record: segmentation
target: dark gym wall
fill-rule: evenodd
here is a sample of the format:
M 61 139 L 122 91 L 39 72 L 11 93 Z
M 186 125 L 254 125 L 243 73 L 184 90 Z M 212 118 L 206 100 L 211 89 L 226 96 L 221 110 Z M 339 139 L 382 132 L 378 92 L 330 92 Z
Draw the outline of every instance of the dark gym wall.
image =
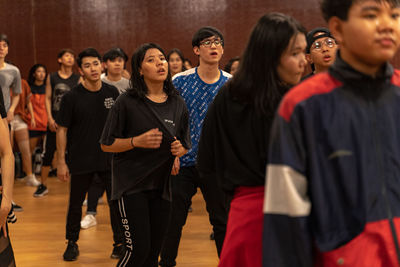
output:
M 246 44 L 250 31 L 261 15 L 275 10 L 291 15 L 297 19 L 309 30 L 314 27 L 326 25 L 322 18 L 319 8 L 318 0 L 216 0 L 0 0 L 0 32 L 7 34 L 10 40 L 8 60 L 20 68 L 22 76 L 26 78 L 29 68 L 36 63 L 45 63 L 50 71 L 54 71 L 58 69 L 56 58 L 58 51 L 63 48 L 72 48 L 76 53 L 89 46 L 95 47 L 102 54 L 113 46 L 121 46 L 130 57 L 137 46 L 145 42 L 157 42 L 167 51 L 175 47 L 180 48 L 193 64 L 197 64 L 197 60 L 192 51 L 191 40 L 193 33 L 202 26 L 211 25 L 221 30 L 225 38 L 225 53 L 221 63 L 221 69 L 232 56 L 240 55 Z

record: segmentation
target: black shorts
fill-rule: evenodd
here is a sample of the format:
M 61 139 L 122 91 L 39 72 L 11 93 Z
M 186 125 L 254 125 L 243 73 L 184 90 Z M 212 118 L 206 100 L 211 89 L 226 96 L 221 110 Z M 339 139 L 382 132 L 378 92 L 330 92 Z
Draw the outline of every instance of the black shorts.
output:
M 29 137 L 32 138 L 44 136 L 46 133 L 46 131 L 45 131 L 29 130 Z

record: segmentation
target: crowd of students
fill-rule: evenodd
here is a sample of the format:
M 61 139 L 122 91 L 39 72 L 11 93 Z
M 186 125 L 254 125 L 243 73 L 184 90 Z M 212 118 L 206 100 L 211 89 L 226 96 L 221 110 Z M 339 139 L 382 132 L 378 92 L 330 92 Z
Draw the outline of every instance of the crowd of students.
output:
M 5 249 L 0 252 L 0 261 L 15 265 L 5 220 L 12 207 L 12 159 L 8 123 L 22 154 L 27 183 L 38 186 L 34 196 L 39 197 L 49 193 L 46 181 L 56 150 L 57 174 L 62 181 L 71 181 L 66 229 L 67 247 L 63 256 L 66 261 L 76 260 L 79 254 L 78 243 L 80 229 L 95 225 L 96 204 L 106 190 L 114 241 L 111 257 L 119 260 L 116 266 L 175 267 L 181 237 L 193 196 L 199 187 L 202 192 L 213 231 L 220 267 L 271 266 L 400 266 L 399 226 L 400 164 L 399 141 L 400 73 L 389 64 L 400 46 L 400 2 L 396 0 L 322 0 L 321 9 L 330 29 L 319 27 L 307 32 L 295 18 L 279 13 L 269 13 L 261 17 L 253 29 L 243 54 L 230 60 L 224 71 L 218 67 L 226 45 L 223 34 L 215 27 L 203 27 L 194 33 L 192 40 L 193 51 L 199 61 L 197 67 L 186 66 L 184 57 L 179 49 L 173 49 L 167 55 L 158 44 L 147 43 L 138 47 L 131 59 L 132 74 L 127 74 L 125 69 L 128 58 L 121 48 L 113 48 L 102 56 L 92 47 L 80 52 L 76 58 L 80 75 L 74 74 L 75 53 L 67 48 L 58 55 L 60 70 L 48 75 L 45 65 L 35 64 L 30 71 L 28 82 L 20 81 L 19 69 L 3 60 L 8 52 L 9 41 L 5 35 L 0 35 L 0 83 L 4 100 L 1 104 L 0 147 L 3 186 L 0 213 L 1 239 Z M 40 185 L 32 171 L 31 152 L 46 135 Z M 88 213 L 81 222 L 82 206 L 88 193 Z M 308 63 L 313 71 L 303 76 Z

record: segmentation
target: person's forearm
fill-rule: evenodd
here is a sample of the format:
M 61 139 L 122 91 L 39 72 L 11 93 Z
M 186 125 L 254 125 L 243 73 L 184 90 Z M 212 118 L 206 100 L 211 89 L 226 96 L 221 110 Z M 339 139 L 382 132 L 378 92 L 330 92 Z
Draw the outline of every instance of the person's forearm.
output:
M 49 122 L 51 120 L 54 120 L 51 113 L 51 99 L 46 96 L 45 103 L 46 110 Z
M 4 206 L 10 206 L 11 204 L 13 192 L 14 176 L 14 158 L 13 154 L 9 140 L 9 134 L 8 127 L 6 128 L 7 123 L 6 119 L 2 119 L 0 127 L 1 136 L 0 145 L 1 166 L 2 178 L 2 184 L 3 188 L 2 195 L 3 199 L 1 205 Z
M 11 98 L 11 104 L 9 110 L 9 111 L 14 112 L 18 104 L 20 97 L 20 95 L 13 95 Z
M 54 120 L 52 116 L 51 109 L 51 105 L 52 91 L 51 87 L 50 76 L 48 76 L 46 81 L 45 94 L 45 106 L 48 118 L 49 121 Z
M 132 138 L 116 138 L 113 144 L 109 146 L 101 144 L 101 149 L 105 152 L 110 152 L 115 153 L 124 152 L 133 149 L 135 146 L 135 138 L 134 136 L 132 141 Z
M 57 130 L 56 135 L 56 142 L 57 154 L 57 158 L 59 163 L 65 163 L 65 154 L 67 139 L 66 141 L 67 128 L 63 127 L 59 127 Z
M 32 103 L 29 101 L 27 105 L 29 113 L 30 113 L 32 119 L 36 119 L 34 117 L 34 113 Z

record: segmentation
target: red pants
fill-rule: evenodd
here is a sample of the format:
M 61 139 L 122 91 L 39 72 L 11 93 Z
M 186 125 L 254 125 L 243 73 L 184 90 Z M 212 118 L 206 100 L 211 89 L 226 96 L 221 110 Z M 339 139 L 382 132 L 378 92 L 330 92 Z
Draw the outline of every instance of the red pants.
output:
M 219 267 L 261 267 L 262 263 L 262 240 L 263 218 L 264 186 L 260 186 L 256 187 L 238 187 L 235 192 L 230 208 L 226 234 L 220 258 Z

